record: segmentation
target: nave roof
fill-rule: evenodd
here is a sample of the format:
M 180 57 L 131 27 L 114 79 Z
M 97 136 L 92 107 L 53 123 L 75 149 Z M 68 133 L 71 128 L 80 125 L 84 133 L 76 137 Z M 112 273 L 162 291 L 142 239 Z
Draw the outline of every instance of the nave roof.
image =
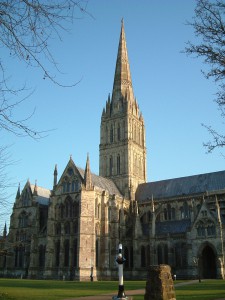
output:
M 209 173 L 196 175 L 165 180 L 146 183 L 140 184 L 137 189 L 136 194 L 136 198 L 139 203 L 144 202 L 149 202 L 152 197 L 155 199 L 163 199 L 176 197 L 193 195 L 206 193 L 209 192 L 217 192 L 223 190 L 225 191 L 225 171 L 220 171 L 216 172 Z

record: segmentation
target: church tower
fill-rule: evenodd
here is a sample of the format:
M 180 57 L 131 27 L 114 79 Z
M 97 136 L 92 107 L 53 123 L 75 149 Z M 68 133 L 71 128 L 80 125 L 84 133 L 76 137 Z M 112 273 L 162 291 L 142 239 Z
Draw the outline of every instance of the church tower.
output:
M 109 95 L 106 106 L 103 110 L 101 120 L 100 147 L 100 168 L 99 172 L 100 176 L 106 177 L 113 180 L 123 195 L 127 198 L 134 199 L 134 194 L 138 184 L 146 182 L 146 157 L 145 134 L 145 128 L 143 118 L 136 100 L 134 96 L 131 77 L 123 20 L 122 20 L 120 37 L 116 65 L 113 88 L 112 97 Z

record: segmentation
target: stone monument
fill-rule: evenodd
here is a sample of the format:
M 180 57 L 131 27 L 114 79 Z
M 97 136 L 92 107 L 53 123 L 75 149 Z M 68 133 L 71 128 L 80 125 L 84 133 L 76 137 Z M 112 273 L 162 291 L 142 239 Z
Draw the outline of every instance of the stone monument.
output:
M 146 285 L 146 289 L 144 299 L 147 300 L 176 300 L 175 292 L 174 287 L 173 280 L 171 274 L 171 269 L 169 265 L 162 264 L 160 265 L 150 266 L 148 270 L 148 275 Z

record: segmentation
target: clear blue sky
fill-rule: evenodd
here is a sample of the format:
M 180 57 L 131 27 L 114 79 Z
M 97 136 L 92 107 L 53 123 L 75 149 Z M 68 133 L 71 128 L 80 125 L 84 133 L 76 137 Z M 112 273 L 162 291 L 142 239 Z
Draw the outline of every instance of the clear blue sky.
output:
M 88 151 L 92 172 L 98 174 L 100 121 L 102 111 L 108 96 L 112 89 L 121 22 L 124 17 L 125 30 L 131 71 L 134 91 L 145 121 L 147 154 L 147 169 L 148 181 L 153 181 L 217 171 L 224 169 L 224 160 L 219 151 L 207 155 L 203 143 L 211 139 L 201 122 L 223 130 L 220 114 L 213 100 L 217 88 L 214 83 L 205 79 L 200 70 L 205 67 L 200 60 L 191 58 L 181 53 L 187 41 L 195 39 L 192 28 L 185 25 L 186 20 L 190 20 L 194 13 L 195 1 L 189 0 L 112 0 L 90 0 L 86 8 L 94 18 L 87 15 L 75 20 L 70 33 L 62 33 L 62 42 L 55 39 L 50 41 L 50 46 L 63 74 L 56 74 L 63 84 L 81 80 L 79 84 L 72 88 L 60 88 L 47 80 L 43 80 L 43 74 L 37 69 L 30 69 L 21 62 L 8 60 L 8 71 L 16 85 L 25 82 L 28 87 L 35 88 L 34 92 L 18 111 L 18 116 L 27 116 L 35 106 L 36 111 L 29 123 L 31 127 L 40 130 L 55 129 L 44 139 L 37 141 L 27 138 L 18 138 L 8 133 L 0 132 L 1 143 L 11 145 L 10 151 L 15 162 L 8 170 L 8 174 L 15 186 L 9 190 L 10 202 L 14 201 L 19 181 L 22 189 L 28 178 L 32 184 L 36 179 L 39 186 L 52 189 L 54 167 L 57 163 L 60 177 L 71 155 L 76 165 L 84 168 Z M 3 59 L 8 55 L 3 51 Z M 11 212 L 11 205 L 7 211 Z

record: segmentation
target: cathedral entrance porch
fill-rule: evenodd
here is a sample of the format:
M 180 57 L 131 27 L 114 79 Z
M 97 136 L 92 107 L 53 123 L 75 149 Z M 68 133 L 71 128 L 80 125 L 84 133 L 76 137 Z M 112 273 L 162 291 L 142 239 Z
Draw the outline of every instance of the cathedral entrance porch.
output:
M 217 278 L 216 258 L 216 255 L 213 250 L 209 245 L 207 245 L 203 248 L 202 253 L 200 260 L 200 267 L 202 275 L 202 278 L 207 279 L 213 279 Z

